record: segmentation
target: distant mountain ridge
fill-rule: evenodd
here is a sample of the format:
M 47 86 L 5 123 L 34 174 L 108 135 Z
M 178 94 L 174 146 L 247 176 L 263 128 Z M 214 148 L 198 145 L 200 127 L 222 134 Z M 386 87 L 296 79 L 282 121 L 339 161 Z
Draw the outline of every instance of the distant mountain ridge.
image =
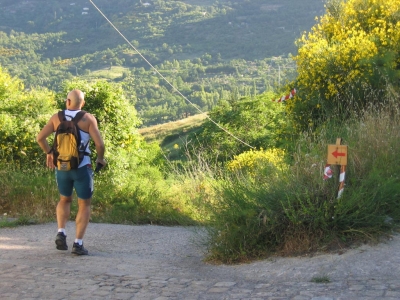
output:
M 162 0 L 146 1 L 109 0 L 97 0 L 93 2 L 124 34 L 130 40 L 137 40 L 143 48 L 161 47 L 165 43 L 185 48 L 189 44 L 193 53 L 220 53 L 226 59 L 240 58 L 251 60 L 282 55 L 295 52 L 294 40 L 305 30 L 309 30 L 314 23 L 314 17 L 324 13 L 322 0 L 276 0 L 212 1 L 166 1 Z M 28 33 L 66 32 L 66 38 L 70 40 L 79 39 L 79 50 L 68 46 L 61 47 L 61 53 L 68 52 L 68 57 L 80 56 L 86 53 L 116 47 L 124 42 L 89 1 L 51 1 L 39 0 L 29 1 L 17 0 L 13 1 L 1 0 L 0 29 L 9 33 L 11 30 Z M 49 51 L 48 56 L 56 54 Z

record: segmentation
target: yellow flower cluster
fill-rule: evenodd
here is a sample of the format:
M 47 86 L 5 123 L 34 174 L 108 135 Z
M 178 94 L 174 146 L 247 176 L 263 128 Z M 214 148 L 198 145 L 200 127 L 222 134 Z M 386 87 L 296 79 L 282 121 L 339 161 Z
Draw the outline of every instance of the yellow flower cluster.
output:
M 17 49 L 8 48 L 0 47 L 0 56 L 4 56 L 5 57 L 19 55 L 17 54 L 21 53 L 21 50 Z
M 72 63 L 72 59 L 63 59 L 61 60 L 55 61 L 54 64 L 57 65 L 70 65 Z
M 297 42 L 300 50 L 295 58 L 299 73 L 298 80 L 300 85 L 307 88 L 311 91 L 322 91 L 324 97 L 328 99 L 338 94 L 343 86 L 365 75 L 372 74 L 373 66 L 369 63 L 372 59 L 389 52 L 398 52 L 400 48 L 400 0 L 388 0 L 384 1 L 372 0 L 351 0 L 340 3 L 339 13 L 331 13 L 327 9 L 327 14 L 320 18 L 319 24 L 315 25 L 310 33 L 303 35 Z M 393 61 L 390 67 L 395 68 L 396 64 L 400 63 L 400 59 Z
M 282 171 L 287 169 L 289 167 L 285 162 L 285 151 L 280 149 L 274 149 L 260 150 L 252 150 L 244 152 L 234 157 L 234 159 L 227 163 L 228 170 L 233 172 L 238 171 L 246 172 L 248 175 L 255 176 L 257 175 L 257 170 L 268 168 Z

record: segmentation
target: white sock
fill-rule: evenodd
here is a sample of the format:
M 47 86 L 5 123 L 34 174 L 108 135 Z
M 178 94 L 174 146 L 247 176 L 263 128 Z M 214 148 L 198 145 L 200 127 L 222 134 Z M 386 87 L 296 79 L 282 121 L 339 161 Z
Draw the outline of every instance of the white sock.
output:
M 64 234 L 65 236 L 66 234 L 66 230 L 63 228 L 59 228 L 58 230 L 59 234 L 60 232 Z
M 84 244 L 83 243 L 83 240 L 81 239 L 75 239 L 75 241 L 74 242 L 80 245 Z

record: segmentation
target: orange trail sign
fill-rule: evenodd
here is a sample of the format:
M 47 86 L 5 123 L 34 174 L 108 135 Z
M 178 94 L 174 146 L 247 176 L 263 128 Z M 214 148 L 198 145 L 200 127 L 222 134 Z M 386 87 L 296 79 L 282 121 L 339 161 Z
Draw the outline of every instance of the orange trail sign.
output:
M 337 146 L 339 145 L 328 145 L 328 156 L 327 163 L 333 165 L 347 165 L 347 146 L 343 145 Z
M 327 158 L 327 164 L 334 165 L 341 165 L 346 166 L 347 164 L 347 145 L 340 145 L 340 140 L 342 139 L 338 139 L 336 145 L 328 145 Z

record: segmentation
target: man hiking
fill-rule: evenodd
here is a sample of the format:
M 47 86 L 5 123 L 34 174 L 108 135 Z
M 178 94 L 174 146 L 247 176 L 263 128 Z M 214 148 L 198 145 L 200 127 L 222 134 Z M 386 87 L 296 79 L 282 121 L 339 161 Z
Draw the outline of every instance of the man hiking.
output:
M 78 197 L 78 212 L 76 218 L 76 238 L 73 244 L 71 253 L 78 255 L 87 255 L 88 251 L 84 248 L 82 239 L 83 239 L 90 217 L 90 207 L 93 190 L 93 172 L 89 155 L 90 151 L 88 146 L 90 138 L 94 141 L 97 154 L 96 164 L 106 165 L 104 158 L 105 146 L 97 125 L 95 117 L 89 113 L 80 112 L 85 103 L 83 91 L 77 90 L 72 90 L 68 95 L 66 100 L 66 110 L 62 112 L 54 114 L 40 132 L 37 137 L 37 142 L 45 153 L 47 153 L 47 168 L 56 169 L 56 180 L 60 195 L 60 200 L 57 205 L 56 211 L 58 231 L 55 242 L 57 250 L 68 250 L 65 227 L 70 215 L 70 208 L 72 200 L 73 188 L 76 192 Z M 65 168 L 60 167 L 57 162 L 58 151 L 50 146 L 47 141 L 48 137 L 55 132 L 58 132 L 59 125 L 65 121 L 70 121 L 79 114 L 79 120 L 76 124 L 80 137 L 84 153 L 77 167 Z M 63 116 L 64 120 L 59 119 Z M 69 122 L 71 125 L 76 123 Z M 56 155 L 56 161 L 53 159 Z

